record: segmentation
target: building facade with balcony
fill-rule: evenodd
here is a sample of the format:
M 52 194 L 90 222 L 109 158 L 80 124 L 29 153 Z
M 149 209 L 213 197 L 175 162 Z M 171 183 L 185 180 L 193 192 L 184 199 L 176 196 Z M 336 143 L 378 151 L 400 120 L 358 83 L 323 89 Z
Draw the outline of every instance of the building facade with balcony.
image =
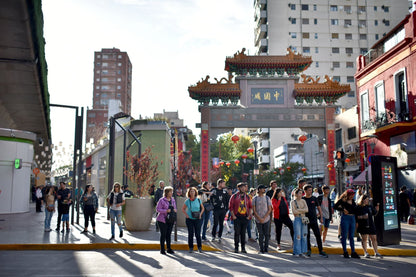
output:
M 356 71 L 358 109 L 359 113 L 360 145 L 361 151 L 372 154 L 397 157 L 398 167 L 402 173 L 412 179 L 413 186 L 416 182 L 415 170 L 416 166 L 416 148 L 415 144 L 416 122 L 416 12 L 411 12 L 382 39 L 377 42 L 366 55 L 360 56 L 357 60 L 357 73 Z
M 288 47 L 297 52 L 312 56 L 314 63 L 305 71 L 305 75 L 316 76 L 323 76 L 327 74 L 340 83 L 350 83 L 353 87 L 356 59 L 358 55 L 366 53 L 372 45 L 390 31 L 409 11 L 409 0 L 360 0 L 356 1 L 342 0 L 283 0 L 279 1 L 271 0 L 254 0 L 254 44 L 258 55 L 283 55 Z M 349 94 L 339 99 L 337 103 L 347 109 L 357 104 L 353 88 Z

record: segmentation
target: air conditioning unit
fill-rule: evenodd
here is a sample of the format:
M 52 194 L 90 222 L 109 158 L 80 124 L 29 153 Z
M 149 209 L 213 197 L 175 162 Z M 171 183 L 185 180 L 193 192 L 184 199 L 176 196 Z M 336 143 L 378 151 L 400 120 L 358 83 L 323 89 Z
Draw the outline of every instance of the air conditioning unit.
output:
M 347 10 L 346 13 L 348 14 L 352 14 L 352 10 Z
M 365 24 L 359 24 L 359 28 L 364 28 L 365 26 Z
M 345 153 L 350 154 L 348 153 L 353 153 L 354 151 L 354 146 L 355 145 L 352 144 L 348 145 L 345 149 Z
M 344 27 L 347 28 L 351 27 L 351 24 L 344 24 Z

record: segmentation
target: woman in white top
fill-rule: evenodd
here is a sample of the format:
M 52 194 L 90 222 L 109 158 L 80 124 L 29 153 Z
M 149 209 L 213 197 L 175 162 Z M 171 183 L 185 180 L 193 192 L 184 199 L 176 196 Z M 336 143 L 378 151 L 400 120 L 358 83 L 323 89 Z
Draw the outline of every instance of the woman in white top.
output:
M 298 188 L 294 191 L 295 199 L 291 201 L 290 205 L 294 216 L 293 226 L 294 230 L 294 238 L 293 251 L 293 255 L 296 255 L 300 257 L 308 257 L 304 254 L 307 252 L 307 225 L 302 221 L 302 217 L 305 217 L 305 213 L 308 212 L 308 207 L 306 201 L 302 199 L 303 190 Z

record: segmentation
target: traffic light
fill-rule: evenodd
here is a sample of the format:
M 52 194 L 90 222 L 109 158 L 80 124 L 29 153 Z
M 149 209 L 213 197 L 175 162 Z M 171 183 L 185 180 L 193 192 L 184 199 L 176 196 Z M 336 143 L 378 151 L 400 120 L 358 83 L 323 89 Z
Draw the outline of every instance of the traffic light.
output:
M 22 159 L 15 159 L 14 164 L 14 168 L 17 169 L 21 169 L 22 167 Z

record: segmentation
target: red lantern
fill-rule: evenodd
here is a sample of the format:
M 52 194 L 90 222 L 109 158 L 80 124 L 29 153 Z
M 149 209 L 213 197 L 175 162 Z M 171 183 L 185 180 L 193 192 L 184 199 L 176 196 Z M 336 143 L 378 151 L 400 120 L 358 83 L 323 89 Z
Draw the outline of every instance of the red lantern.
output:
M 298 139 L 302 144 L 307 140 L 307 136 L 305 135 L 301 135 Z
M 245 161 L 247 159 L 248 155 L 246 154 L 244 154 L 240 157 L 243 158 Z
M 333 164 L 328 164 L 327 166 L 328 170 L 331 170 L 333 168 Z
M 345 161 L 346 163 L 350 163 L 350 159 L 348 158 L 346 158 Z
M 291 169 L 291 167 L 289 166 L 286 168 L 289 172 Z
M 273 174 L 276 175 L 277 175 L 277 171 L 274 171 Z
M 236 144 L 239 140 L 240 139 L 239 136 L 235 135 L 233 136 L 232 136 L 231 140 Z
M 219 163 L 222 167 L 224 165 L 224 161 L 220 161 Z
M 240 162 L 238 159 L 237 159 L 233 162 L 238 166 Z
M 247 152 L 252 153 L 254 152 L 254 149 L 253 148 L 249 148 L 248 147 Z
M 308 170 L 304 167 L 301 169 L 303 172 L 304 173 Z
M 231 163 L 229 162 L 227 162 L 226 165 L 228 167 L 230 167 Z

